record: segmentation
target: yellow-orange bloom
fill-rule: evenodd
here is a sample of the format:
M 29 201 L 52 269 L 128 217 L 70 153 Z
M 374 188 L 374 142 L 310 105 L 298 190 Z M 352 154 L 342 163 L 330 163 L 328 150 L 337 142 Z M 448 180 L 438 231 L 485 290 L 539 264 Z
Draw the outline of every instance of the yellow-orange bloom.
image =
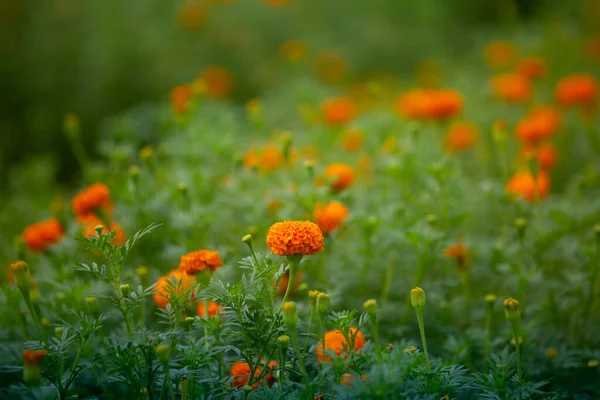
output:
M 346 353 L 350 350 L 348 341 L 346 339 L 342 331 L 338 330 L 331 331 L 328 331 L 325 335 L 325 347 L 327 351 L 334 352 L 339 358 L 344 353 Z M 366 342 L 363 334 L 356 327 L 351 327 L 349 330 L 349 336 L 354 340 L 354 344 L 353 348 L 354 352 L 360 351 Z M 327 362 L 331 360 L 328 354 L 323 355 L 323 345 L 321 343 L 316 349 L 317 361 L 322 362 L 324 358 Z M 348 358 L 348 353 L 343 356 Z
M 308 50 L 304 42 L 297 40 L 291 40 L 284 43 L 279 49 L 279 53 L 282 59 L 289 62 L 296 62 L 301 60 L 305 58 L 308 52 Z
M 464 102 L 462 96 L 457 91 L 449 89 L 417 89 L 403 93 L 396 99 L 395 106 L 397 113 L 406 118 L 412 119 L 433 120 L 444 120 L 458 115 L 463 109 Z
M 43 359 L 47 354 L 46 350 L 40 349 L 42 350 L 23 350 L 22 354 L 23 360 L 25 365 L 32 366 L 40 366 Z
M 324 122 L 330 125 L 337 126 L 344 125 L 351 121 L 356 117 L 357 113 L 356 107 L 353 101 L 348 98 L 340 97 L 341 98 L 336 98 L 325 101 L 322 105 L 323 118 Z
M 536 150 L 536 156 L 538 163 L 541 168 L 545 170 L 549 170 L 553 168 L 556 164 L 558 159 L 558 153 L 556 149 L 551 143 L 547 142 L 541 144 Z
M 29 225 L 22 233 L 23 238 L 29 250 L 33 252 L 42 252 L 46 251 L 48 247 L 59 242 L 64 234 L 64 229 L 60 222 L 55 218 L 49 218 L 49 219 Z
M 243 361 L 238 361 L 232 364 L 230 371 L 230 377 L 234 378 L 232 381 L 232 386 L 239 388 L 241 388 L 248 384 L 250 375 L 252 371 L 250 366 L 247 362 Z M 252 384 L 252 388 L 257 389 L 260 382 L 265 380 L 265 377 L 268 385 L 271 386 L 275 383 L 275 379 L 270 372 L 260 381 L 258 381 Z M 270 370 L 275 369 L 279 367 L 278 363 L 273 360 L 269 362 L 268 367 Z M 262 368 L 257 366 L 254 376 L 255 378 L 260 376 Z
M 213 318 L 219 314 L 220 314 L 221 310 L 221 308 L 219 304 L 215 302 L 210 301 L 208 305 L 208 314 L 209 318 Z M 206 302 L 202 301 L 198 303 L 197 308 L 197 315 L 201 318 L 203 318 L 206 312 Z
M 197 250 L 189 253 L 180 257 L 179 270 L 191 276 L 208 269 L 212 272 L 222 266 L 222 261 L 218 252 L 217 251 L 203 250 Z
M 536 179 L 530 171 L 525 170 L 515 173 L 506 184 L 506 191 L 516 198 L 522 198 L 525 200 L 532 202 L 536 200 L 545 198 L 548 194 L 550 187 L 550 176 L 543 170 L 538 171 Z
M 590 106 L 597 99 L 598 85 L 596 78 L 589 74 L 574 74 L 561 79 L 556 86 L 555 95 L 558 102 L 565 106 L 571 106 L 575 105 L 582 106 Z
M 176 282 L 180 282 L 177 289 L 177 294 L 181 295 L 192 288 L 196 282 L 194 275 L 189 275 L 179 270 L 172 270 L 166 275 L 158 278 L 154 291 L 153 298 L 157 306 L 161 308 L 166 308 L 167 304 L 171 301 L 171 295 L 169 292 L 169 288 L 175 289 L 172 285 L 173 278 Z M 186 300 L 189 304 L 194 302 L 194 296 L 190 296 Z
M 314 212 L 314 220 L 325 235 L 329 234 L 340 227 L 344 220 L 349 217 L 349 212 L 345 205 L 335 200 L 324 205 L 321 203 L 317 203 Z
M 319 227 L 315 223 L 308 221 L 284 221 L 273 224 L 269 229 L 266 239 L 266 243 L 273 253 L 282 256 L 307 255 L 313 255 L 323 250 L 324 242 L 324 237 Z
M 504 74 L 497 75 L 492 78 L 491 83 L 492 90 L 495 96 L 500 99 L 509 102 L 521 102 L 530 99 L 532 95 L 532 88 L 531 81 L 525 76 L 519 73 L 506 73 Z
M 325 172 L 326 177 L 333 180 L 331 183 L 332 190 L 336 191 L 340 191 L 349 188 L 353 183 L 355 179 L 354 169 L 349 165 L 345 163 L 334 163 L 326 167 Z
M 191 86 L 186 84 L 177 86 L 172 89 L 170 95 L 170 99 L 171 105 L 173 112 L 178 114 L 185 113 L 189 108 L 189 104 L 194 94 Z
M 259 168 L 263 172 L 273 171 L 284 164 L 284 157 L 281 151 L 274 145 L 267 145 L 267 146 L 259 150 L 252 148 L 248 149 L 244 157 L 243 163 L 245 168 L 250 168 L 254 167 Z
M 88 220 L 97 218 L 93 212 L 102 210 L 109 213 L 112 209 L 112 205 L 110 201 L 110 193 L 108 188 L 103 183 L 96 183 L 83 190 L 72 199 L 72 207 L 77 217 L 80 222 L 85 222 Z
M 455 259 L 460 270 L 465 270 L 467 266 L 467 260 L 470 253 L 468 249 L 465 245 L 461 243 L 457 243 L 449 247 L 444 250 L 444 255 L 449 258 Z
M 487 45 L 484 51 L 484 57 L 486 64 L 492 68 L 504 68 L 510 66 L 514 62 L 517 57 L 517 51 L 513 44 L 507 41 L 499 40 L 491 42 Z
M 360 130 L 356 129 L 350 129 L 345 132 L 342 140 L 341 145 L 343 149 L 349 152 L 354 152 L 360 150 L 363 146 L 365 141 L 365 137 L 364 133 Z
M 470 122 L 458 121 L 451 125 L 444 139 L 445 148 L 450 152 L 460 152 L 468 149 L 478 140 L 478 130 L 475 124 Z
M 217 66 L 212 66 L 205 69 L 199 78 L 204 82 L 204 89 L 206 94 L 211 98 L 220 99 L 227 97 L 232 90 L 233 86 L 232 78 L 229 72 L 224 68 Z
M 561 118 L 557 111 L 552 106 L 542 106 L 535 109 L 527 116 L 521 119 L 515 127 L 517 136 L 522 142 L 531 144 L 541 140 L 547 139 L 553 135 L 560 128 Z
M 520 60 L 517 66 L 517 71 L 521 74 L 531 79 L 535 79 L 546 75 L 548 71 L 547 66 L 544 60 L 538 57 L 533 57 Z
M 83 232 L 83 237 L 88 238 L 90 235 L 95 236 L 96 232 L 95 228 L 100 225 L 104 227 L 101 233 L 105 234 L 109 232 L 116 231 L 116 235 L 115 238 L 111 244 L 113 245 L 117 244 L 120 245 L 124 244 L 128 240 L 123 229 L 119 224 L 113 223 L 107 228 L 102 220 L 95 218 L 89 220 L 86 224 L 85 228 Z

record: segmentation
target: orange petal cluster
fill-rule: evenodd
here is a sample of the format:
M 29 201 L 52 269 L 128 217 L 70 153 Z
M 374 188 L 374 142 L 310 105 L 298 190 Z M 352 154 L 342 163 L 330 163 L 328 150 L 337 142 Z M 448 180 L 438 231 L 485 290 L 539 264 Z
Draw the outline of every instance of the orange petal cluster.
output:
M 186 112 L 189 108 L 190 102 L 194 95 L 192 87 L 186 84 L 184 85 L 179 85 L 173 88 L 170 93 L 170 99 L 171 107 L 174 113 L 178 114 L 182 114 Z
M 579 106 L 588 107 L 596 101 L 598 90 L 598 83 L 595 77 L 589 74 L 575 74 L 562 78 L 557 84 L 555 90 L 555 96 L 557 101 L 564 106 Z
M 532 57 L 520 60 L 517 66 L 517 71 L 524 76 L 530 79 L 534 79 L 547 75 L 548 69 L 545 61 L 538 57 Z
M 322 104 L 322 113 L 324 122 L 329 125 L 335 126 L 339 126 L 347 124 L 355 118 L 357 114 L 357 107 L 351 99 L 344 97 L 338 97 L 340 98 L 329 99 Z
M 208 314 L 209 318 L 213 318 L 221 313 L 221 308 L 219 304 L 215 302 L 210 301 L 208 305 Z M 201 318 L 205 317 L 206 311 L 206 305 L 205 301 L 202 301 L 198 303 L 197 308 L 197 315 Z
M 459 92 L 451 89 L 417 89 L 403 93 L 396 99 L 395 108 L 398 114 L 408 119 L 429 120 L 444 120 L 456 116 L 462 112 L 464 105 L 463 99 Z
M 326 204 L 318 203 L 316 204 L 314 214 L 314 220 L 325 235 L 329 234 L 340 227 L 344 220 L 349 217 L 349 212 L 345 205 L 337 201 L 333 201 Z
M 356 129 L 350 129 L 345 132 L 341 142 L 341 146 L 345 151 L 350 152 L 355 152 L 359 150 L 363 147 L 365 141 L 365 137 L 364 133 L 360 130 Z
M 248 384 L 249 379 L 252 371 L 250 366 L 247 362 L 243 361 L 238 361 L 233 363 L 230 371 L 230 376 L 233 377 L 232 386 L 239 388 L 241 388 Z M 267 384 L 271 386 L 275 383 L 275 379 L 270 372 L 260 381 L 256 382 L 252 384 L 252 388 L 257 389 L 260 382 L 266 380 Z M 268 366 L 271 370 L 279 367 L 278 363 L 273 360 L 268 363 Z M 262 371 L 262 367 L 258 367 L 255 372 L 254 377 L 258 377 Z
M 243 163 L 245 168 L 251 168 L 253 167 L 258 168 L 263 172 L 269 172 L 278 168 L 284 164 L 285 160 L 282 152 L 274 145 L 270 144 L 259 150 L 252 148 L 245 153 Z
M 218 251 L 202 250 L 194 251 L 181 256 L 179 265 L 178 267 L 180 271 L 189 275 L 194 275 L 208 269 L 213 272 L 223 265 Z
M 205 93 L 210 97 L 216 99 L 221 99 L 226 97 L 231 93 L 233 86 L 233 81 L 231 75 L 226 69 L 218 66 L 212 66 L 205 69 L 201 74 L 200 78 L 204 85 Z
M 523 199 L 530 202 L 545 198 L 548 194 L 550 187 L 550 178 L 547 172 L 543 170 L 539 170 L 535 179 L 533 175 L 530 171 L 524 170 L 514 174 L 507 183 L 505 189 L 509 193 L 514 197 Z
M 167 304 L 171 301 L 171 295 L 169 291 L 173 279 L 181 282 L 178 287 L 177 293 L 180 295 L 191 289 L 195 285 L 196 281 L 195 277 L 193 275 L 189 275 L 179 270 L 172 270 L 167 274 L 157 279 L 157 284 L 154 289 L 153 299 L 158 307 L 162 308 L 166 308 Z M 193 296 L 185 300 L 191 303 L 194 301 Z
M 274 254 L 282 256 L 305 255 L 313 255 L 323 250 L 324 242 L 324 238 L 322 233 L 318 226 L 314 223 L 309 221 L 284 221 L 273 224 L 269 229 L 266 239 L 266 244 Z
M 540 106 L 519 121 L 516 126 L 516 134 L 520 141 L 527 144 L 532 144 L 548 139 L 556 133 L 560 127 L 561 123 L 561 118 L 556 109 L 550 106 Z
M 49 219 L 29 225 L 22 233 L 24 240 L 29 250 L 33 252 L 42 252 L 46 251 L 48 247 L 59 242 L 64 234 L 64 229 L 61 223 L 55 218 L 49 218 Z
M 334 352 L 339 357 L 349 350 L 349 345 L 342 331 L 338 330 L 334 330 L 332 331 L 328 331 L 325 335 L 325 347 L 327 351 Z M 349 331 L 349 336 L 354 339 L 353 351 L 356 352 L 363 348 L 365 341 L 364 335 L 357 328 L 353 327 Z M 322 343 L 316 349 L 317 361 L 322 362 L 324 357 L 327 362 L 331 360 L 328 354 L 323 355 Z M 344 357 L 349 356 L 346 353 Z
M 334 163 L 326 167 L 325 172 L 325 176 L 332 180 L 330 185 L 332 190 L 337 192 L 351 187 L 355 179 L 355 174 L 353 168 L 349 165 L 345 163 Z
M 90 219 L 95 219 L 96 217 L 94 213 L 96 211 L 102 211 L 110 214 L 112 207 L 110 199 L 110 192 L 107 186 L 101 183 L 96 183 L 83 190 L 73 198 L 72 203 L 73 210 L 80 222 L 85 222 Z
M 36 366 L 40 366 L 42 361 L 45 357 L 47 354 L 46 350 L 40 349 L 42 350 L 23 350 L 22 354 L 23 360 L 25 365 Z
M 520 73 L 511 72 L 494 76 L 491 81 L 491 86 L 493 94 L 499 99 L 509 102 L 520 102 L 525 101 L 531 98 L 533 89 L 530 79 Z
M 447 151 L 452 152 L 460 152 L 468 149 L 476 142 L 479 136 L 477 127 L 474 123 L 462 121 L 457 121 L 451 125 L 444 139 L 444 145 Z

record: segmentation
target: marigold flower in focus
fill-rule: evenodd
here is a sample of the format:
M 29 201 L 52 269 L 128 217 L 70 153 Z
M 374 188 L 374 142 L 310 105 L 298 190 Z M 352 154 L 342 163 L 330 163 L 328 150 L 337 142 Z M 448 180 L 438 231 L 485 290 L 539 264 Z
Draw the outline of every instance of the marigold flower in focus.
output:
M 360 130 L 356 129 L 350 129 L 345 132 L 341 144 L 342 148 L 348 152 L 354 152 L 360 150 L 363 146 L 365 141 L 365 137 L 364 133 Z
M 545 198 L 548 194 L 550 187 L 550 176 L 543 170 L 538 171 L 537 176 L 535 180 L 533 175 L 530 171 L 524 170 L 514 174 L 507 183 L 505 188 L 505 190 L 516 198 L 522 198 L 527 201 L 532 202 L 536 200 Z
M 316 204 L 314 214 L 314 219 L 317 224 L 323 233 L 323 234 L 327 235 L 339 228 L 345 219 L 349 217 L 349 212 L 345 205 L 337 201 L 333 201 L 326 204 L 318 203 Z
M 478 130 L 475 124 L 470 122 L 458 121 L 451 125 L 444 139 L 445 148 L 450 152 L 460 152 L 468 149 L 478 140 Z
M 170 101 L 173 112 L 177 114 L 181 114 L 186 112 L 189 108 L 189 104 L 194 95 L 191 85 L 179 85 L 173 88 L 170 93 Z
M 333 180 L 331 183 L 332 190 L 336 191 L 340 191 L 351 187 L 355 179 L 354 169 L 349 165 L 345 163 L 334 163 L 326 167 L 325 172 L 325 176 Z
M 202 272 L 208 269 L 213 272 L 223 265 L 218 251 L 202 250 L 194 251 L 180 257 L 179 270 L 189 275 L 194 275 L 200 272 Z
M 556 86 L 555 91 L 555 96 L 558 102 L 565 106 L 590 106 L 597 99 L 598 85 L 596 78 L 589 74 L 575 74 L 564 77 L 560 80 Z
M 523 59 L 517 64 L 517 71 L 524 76 L 530 79 L 535 79 L 546 75 L 548 71 L 547 66 L 544 60 L 538 57 L 533 57 L 529 58 Z
M 324 238 L 322 233 L 318 226 L 314 223 L 309 221 L 284 221 L 273 224 L 269 229 L 266 239 L 266 244 L 274 254 L 282 256 L 307 255 L 313 255 L 323 250 L 324 242 Z
M 241 388 L 248 384 L 251 372 L 251 366 L 246 362 L 242 361 L 238 361 L 232 364 L 230 371 L 230 376 L 234 378 L 232 382 L 232 386 L 239 388 Z M 268 373 L 262 380 L 263 382 L 266 377 L 266 381 L 270 388 L 275 382 L 275 380 L 271 373 Z M 273 360 L 269 362 L 268 367 L 271 369 L 275 369 L 279 367 L 278 363 Z M 262 370 L 260 366 L 256 368 L 254 376 L 255 378 L 259 376 Z M 260 382 L 260 380 L 252 384 L 252 388 L 257 389 Z
M 531 81 L 523 75 L 519 73 L 506 73 L 504 74 L 497 75 L 492 78 L 491 83 L 492 90 L 495 96 L 500 99 L 509 102 L 521 102 L 530 99 L 532 95 L 532 88 Z
M 206 10 L 202 0 L 184 0 L 179 7 L 177 14 L 177 21 L 179 26 L 185 29 L 192 30 L 196 30 L 202 27 L 206 21 Z
M 227 97 L 232 90 L 233 84 L 231 76 L 227 70 L 218 66 L 212 66 L 207 68 L 201 73 L 200 78 L 204 83 L 205 87 L 204 88 L 206 94 L 210 97 L 216 99 L 221 99 Z
M 304 42 L 297 40 L 291 40 L 286 42 L 280 47 L 279 52 L 281 58 L 288 62 L 296 62 L 301 60 L 305 58 L 308 52 L 308 50 Z
M 468 249 L 465 245 L 461 243 L 457 243 L 449 247 L 444 250 L 444 255 L 449 258 L 456 260 L 457 265 L 460 271 L 464 271 L 467 267 L 467 263 L 469 255 L 470 254 Z
M 64 234 L 64 229 L 60 222 L 55 218 L 49 218 L 49 219 L 29 225 L 22 233 L 24 240 L 29 250 L 33 252 L 42 252 L 46 251 L 48 247 L 59 242 Z
M 85 222 L 96 218 L 95 212 L 103 212 L 110 213 L 112 209 L 112 205 L 110 199 L 110 193 L 108 188 L 103 183 L 96 183 L 83 190 L 72 199 L 72 207 L 77 217 L 80 222 Z
M 557 111 L 552 106 L 542 106 L 537 108 L 528 115 L 520 120 L 515 127 L 517 137 L 524 143 L 532 144 L 541 140 L 547 139 L 555 134 L 560 127 L 561 122 L 561 118 Z
M 120 245 L 124 244 L 127 240 L 126 234 L 121 226 L 115 223 L 111 223 L 111 224 L 108 228 L 104 226 L 104 222 L 97 218 L 89 220 L 86 225 L 82 235 L 83 237 L 88 238 L 90 235 L 95 237 L 96 233 L 96 226 L 103 226 L 103 229 L 101 233 L 105 234 L 109 232 L 116 231 L 116 235 L 114 241 L 110 244 L 115 245 L 117 244 Z
M 348 352 L 349 348 L 349 345 L 342 331 L 338 330 L 327 331 L 325 335 L 325 347 L 327 351 L 334 352 L 339 358 L 343 352 Z M 354 339 L 354 344 L 353 348 L 354 352 L 360 351 L 366 342 L 363 334 L 357 328 L 353 327 L 349 329 L 349 336 Z M 322 344 L 320 344 L 316 349 L 317 360 L 322 363 L 323 358 L 327 361 L 331 361 L 331 358 L 326 353 L 324 358 L 323 353 Z M 344 357 L 349 356 L 346 353 Z
M 154 289 L 153 299 L 154 299 L 156 305 L 161 308 L 166 308 L 167 304 L 171 301 L 171 295 L 169 291 L 173 279 L 181 284 L 178 285 L 177 293 L 180 295 L 191 289 L 195 285 L 196 281 L 195 277 L 193 275 L 189 275 L 179 270 L 172 270 L 167 274 L 157 279 L 157 284 Z M 193 296 L 191 296 L 185 301 L 194 302 Z
M 517 51 L 513 44 L 507 41 L 500 40 L 489 43 L 485 48 L 484 53 L 485 63 L 492 68 L 498 69 L 507 67 L 511 65 L 517 57 Z
M 356 117 L 357 113 L 356 107 L 353 101 L 348 98 L 340 97 L 339 98 L 329 99 L 322 104 L 323 120 L 329 125 L 336 126 L 345 125 Z
M 208 314 L 209 318 L 213 318 L 219 314 L 220 314 L 221 310 L 221 308 L 219 304 L 215 302 L 210 301 L 208 305 Z M 197 315 L 201 318 L 203 318 L 206 312 L 206 301 L 202 301 L 198 303 L 197 308 Z

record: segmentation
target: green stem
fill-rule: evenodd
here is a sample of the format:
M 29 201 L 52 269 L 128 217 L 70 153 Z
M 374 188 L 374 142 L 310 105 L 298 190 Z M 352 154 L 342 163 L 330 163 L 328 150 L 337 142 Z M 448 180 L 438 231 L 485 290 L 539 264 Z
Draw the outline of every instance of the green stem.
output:
M 492 311 L 490 307 L 486 312 L 485 323 L 484 346 L 484 371 L 487 372 L 489 368 L 489 358 L 491 343 L 491 333 Z
M 373 333 L 376 355 L 378 359 L 379 363 L 382 363 L 382 353 L 380 345 L 378 329 L 378 322 L 376 314 L 372 314 L 371 317 Z
M 394 268 L 394 259 L 389 259 L 384 280 L 382 292 L 381 302 L 383 307 L 387 301 L 388 298 L 393 276 Z
M 593 311 L 593 307 L 596 294 L 596 285 L 598 277 L 600 261 L 600 239 L 596 239 L 596 243 L 594 255 L 593 259 L 592 272 L 589 281 L 589 296 L 586 303 L 585 307 L 584 322 L 581 331 L 582 338 L 585 332 Z
M 296 329 L 292 329 L 290 333 L 291 333 L 292 341 L 294 349 L 295 352 L 297 357 L 301 372 L 305 381 L 309 386 L 310 387 L 311 382 L 306 370 L 298 342 Z
M 426 357 L 427 367 L 428 370 L 431 370 L 431 368 L 428 351 L 426 339 L 425 334 L 423 318 L 422 310 L 416 310 L 420 333 L 424 351 L 424 353 Z
M 306 352 L 308 345 L 309 335 L 310 335 L 312 323 L 314 315 L 314 307 L 311 306 L 310 312 L 308 325 L 307 330 L 307 335 L 305 339 L 304 348 L 304 352 Z
M 518 382 L 521 382 L 522 375 L 521 356 L 519 339 L 517 330 L 513 325 L 513 335 L 515 342 L 516 351 L 517 365 L 517 374 Z
M 283 397 L 284 388 L 285 380 L 285 371 L 286 357 L 286 353 L 287 352 L 282 349 L 280 349 L 280 360 L 281 366 L 279 380 L 280 378 L 280 393 L 282 399 Z

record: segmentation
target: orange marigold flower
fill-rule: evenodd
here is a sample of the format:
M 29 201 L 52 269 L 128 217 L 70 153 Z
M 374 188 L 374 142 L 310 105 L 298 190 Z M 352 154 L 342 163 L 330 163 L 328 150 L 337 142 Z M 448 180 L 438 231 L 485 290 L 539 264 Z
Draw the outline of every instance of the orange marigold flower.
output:
M 273 145 L 269 145 L 262 150 L 260 160 L 260 166 L 263 171 L 272 171 L 276 169 L 284 163 L 284 157 L 281 151 L 277 147 Z
M 179 270 L 190 275 L 194 275 L 207 269 L 213 272 L 223 265 L 218 251 L 202 250 L 194 251 L 180 257 Z
M 530 99 L 532 95 L 532 88 L 531 81 L 523 75 L 519 73 L 507 73 L 503 74 L 497 75 L 492 78 L 491 83 L 492 91 L 497 98 L 510 102 L 521 102 Z
M 279 52 L 280 56 L 285 60 L 289 62 L 296 62 L 301 60 L 305 58 L 308 52 L 308 50 L 304 42 L 297 40 L 291 40 L 286 42 L 280 47 Z
M 340 191 L 351 187 L 355 179 L 354 169 L 349 165 L 345 163 L 334 163 L 326 167 L 325 172 L 326 177 L 332 179 L 331 186 L 332 190 L 336 191 Z
M 484 51 L 484 58 L 488 66 L 492 68 L 504 68 L 511 65 L 517 57 L 517 51 L 513 44 L 507 41 L 498 40 L 492 42 L 487 45 Z
M 363 146 L 365 141 L 365 137 L 364 133 L 360 130 L 356 129 L 350 129 L 345 132 L 342 140 L 341 145 L 343 149 L 349 152 L 354 152 L 360 150 Z
M 179 7 L 177 14 L 177 21 L 179 26 L 185 29 L 192 30 L 196 30 L 200 28 L 205 24 L 207 15 L 203 1 L 199 0 L 184 0 Z
M 167 304 L 171 302 L 171 295 L 168 289 L 172 287 L 171 282 L 174 280 L 181 283 L 178 286 L 177 293 L 180 295 L 193 288 L 196 282 L 195 276 L 189 275 L 179 270 L 171 270 L 168 274 L 157 279 L 157 284 L 154 289 L 153 299 L 158 307 L 162 308 L 166 308 Z M 185 300 L 191 304 L 195 299 L 191 296 Z
M 47 354 L 46 350 L 40 349 L 42 350 L 23 350 L 22 355 L 25 366 L 26 365 L 36 366 L 40 366 L 43 359 Z
M 468 149 L 478 140 L 478 130 L 476 125 L 470 122 L 458 121 L 451 125 L 445 137 L 444 142 L 445 148 L 450 152 L 460 152 Z
M 335 200 L 324 205 L 321 203 L 317 203 L 314 212 L 314 220 L 325 235 L 329 234 L 341 226 L 344 220 L 349 217 L 349 212 L 345 205 Z
M 230 376 L 234 378 L 232 381 L 232 386 L 239 388 L 241 388 L 248 384 L 249 378 L 252 371 L 250 365 L 246 362 L 242 361 L 238 361 L 232 364 L 230 371 Z M 272 386 L 275 382 L 275 380 L 271 373 L 268 373 L 262 380 L 263 382 L 266 377 L 267 385 Z M 268 368 L 272 370 L 279 367 L 278 363 L 273 360 L 268 363 Z M 262 370 L 260 366 L 256 368 L 254 376 L 255 378 L 259 376 Z M 260 381 L 253 383 L 252 387 L 255 389 L 258 388 Z
M 79 221 L 84 222 L 87 220 L 96 218 L 94 211 L 101 211 L 110 212 L 112 208 L 109 189 L 103 183 L 96 183 L 83 190 L 72 199 L 72 207 Z
M 552 169 L 556 165 L 558 158 L 558 153 L 555 147 L 550 142 L 545 142 L 540 145 L 536 150 L 536 156 L 539 166 L 543 169 L 548 170 Z
M 583 106 L 589 106 L 596 101 L 598 89 L 598 84 L 596 78 L 589 74 L 576 74 L 563 77 L 556 86 L 555 92 L 555 96 L 558 102 L 565 106 L 572 106 L 576 105 Z
M 281 277 L 278 283 L 277 287 L 277 291 L 279 295 L 283 296 L 286 292 L 289 281 L 290 276 L 288 271 Z M 297 270 L 296 277 L 292 286 L 290 294 L 291 294 L 297 289 L 300 284 L 302 280 L 303 275 L 301 270 Z
M 505 190 L 516 198 L 522 198 L 527 201 L 533 202 L 537 199 L 542 199 L 547 196 L 550 188 L 550 176 L 543 170 L 538 171 L 536 179 L 530 171 L 525 170 L 515 173 L 507 183 L 505 188 Z
M 528 115 L 520 120 L 515 127 L 517 136 L 522 142 L 530 144 L 549 138 L 560 128 L 561 118 L 557 111 L 552 106 L 543 106 L 537 108 Z
M 172 109 L 174 113 L 179 114 L 185 113 L 189 108 L 189 104 L 194 94 L 191 86 L 186 84 L 187 85 L 180 85 L 173 88 L 170 93 L 170 100 Z
M 212 66 L 205 69 L 199 78 L 204 82 L 204 89 L 206 94 L 210 97 L 217 99 L 221 99 L 227 97 L 232 90 L 233 84 L 231 76 L 227 70 L 221 67 L 216 66 Z
M 221 308 L 219 304 L 215 302 L 210 301 L 208 305 L 208 314 L 209 318 L 213 318 L 219 314 L 221 313 Z M 203 318 L 206 313 L 206 301 L 202 301 L 198 303 L 197 308 L 197 315 L 201 318 Z
M 546 75 L 548 71 L 547 66 L 544 60 L 538 57 L 532 57 L 530 58 L 522 59 L 517 66 L 517 71 L 524 76 L 533 79 Z
M 457 91 L 449 89 L 417 89 L 403 93 L 396 99 L 395 106 L 396 110 L 401 116 L 411 119 L 436 120 L 442 120 L 450 118 L 457 115 L 462 111 L 464 102 L 462 96 Z
M 42 252 L 46 251 L 48 247 L 59 242 L 64 234 L 64 229 L 60 222 L 55 218 L 49 218 L 49 219 L 29 225 L 23 232 L 23 238 L 29 250 L 33 252 Z
M 116 231 L 116 235 L 114 241 L 110 244 L 114 245 L 116 244 L 120 245 L 124 244 L 127 240 L 126 234 L 121 226 L 115 223 L 111 223 L 111 224 L 108 228 L 104 226 L 104 222 L 97 218 L 93 218 L 88 221 L 83 232 L 82 236 L 86 238 L 97 235 L 95 230 L 98 225 L 103 226 L 102 234 L 105 234 L 109 232 Z
M 324 238 L 322 233 L 318 226 L 314 223 L 309 221 L 284 221 L 273 224 L 269 229 L 266 239 L 266 243 L 273 253 L 282 256 L 307 255 L 313 255 L 323 250 L 324 242 Z
M 344 353 L 349 352 L 349 345 L 342 331 L 338 330 L 334 330 L 326 333 L 325 336 L 325 347 L 327 351 L 334 352 L 339 358 Z M 356 352 L 363 348 L 365 341 L 364 335 L 357 328 L 353 327 L 349 329 L 350 339 L 354 341 L 353 351 Z M 319 362 L 323 362 L 323 355 L 322 344 L 320 344 L 316 349 L 317 358 Z M 325 353 L 325 360 L 330 362 L 331 358 Z M 348 354 L 344 354 L 344 358 L 348 356 Z
M 353 101 L 348 98 L 342 97 L 326 100 L 322 105 L 323 118 L 326 123 L 333 126 L 345 125 L 356 117 L 357 113 L 356 107 Z
M 468 249 L 465 245 L 461 243 L 457 243 L 449 247 L 444 250 L 444 255 L 449 258 L 455 259 L 460 270 L 466 269 L 468 258 L 470 253 Z

